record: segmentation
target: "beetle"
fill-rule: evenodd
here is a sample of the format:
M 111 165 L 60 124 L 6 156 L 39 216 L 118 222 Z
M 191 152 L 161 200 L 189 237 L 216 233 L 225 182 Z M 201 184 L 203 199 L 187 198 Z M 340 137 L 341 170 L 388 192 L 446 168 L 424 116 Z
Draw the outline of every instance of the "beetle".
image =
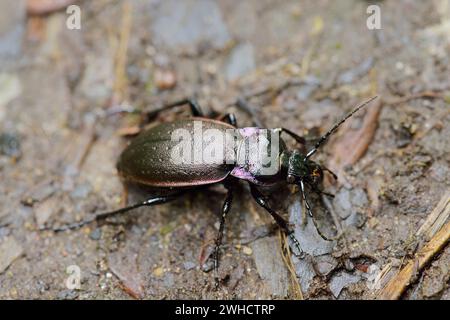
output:
M 198 104 L 193 100 L 186 99 L 162 107 L 148 114 L 149 119 L 161 111 L 184 105 L 189 105 L 193 117 L 159 124 L 139 134 L 122 152 L 117 163 L 118 174 L 124 182 L 130 182 L 164 190 L 167 194 L 148 197 L 146 200 L 112 211 L 96 214 L 82 221 L 62 226 L 52 230 L 60 231 L 79 228 L 94 221 L 97 221 L 141 207 L 162 204 L 174 200 L 187 190 L 206 185 L 223 184 L 227 192 L 222 208 L 218 233 L 215 241 L 214 260 L 215 280 L 218 281 L 217 273 L 219 261 L 219 252 L 222 241 L 226 217 L 230 210 L 233 199 L 233 192 L 238 181 L 242 180 L 247 182 L 252 196 L 258 205 L 265 209 L 273 218 L 277 224 L 288 236 L 301 255 L 302 250 L 287 221 L 270 206 L 267 199 L 259 188 L 282 183 L 298 185 L 304 205 L 309 215 L 313 218 L 312 209 L 306 193 L 306 187 L 317 193 L 333 196 L 319 189 L 324 177 L 324 171 L 328 172 L 337 180 L 336 175 L 327 168 L 310 159 L 336 130 L 343 123 L 356 112 L 374 100 L 376 96 L 364 102 L 347 114 L 324 134 L 306 154 L 299 149 L 290 150 L 281 138 L 278 141 L 278 148 L 272 156 L 272 171 L 268 174 L 263 163 L 248 158 L 251 152 L 248 147 L 250 141 L 262 142 L 268 133 L 280 137 L 282 133 L 291 136 L 298 144 L 305 145 L 306 139 L 285 128 L 267 129 L 256 127 L 238 128 L 235 116 L 231 114 L 226 114 L 218 120 L 205 117 Z M 221 153 L 214 163 L 194 162 L 174 162 L 173 151 L 179 142 L 173 138 L 173 133 L 179 130 L 195 136 L 195 123 L 199 121 L 204 129 L 217 133 L 233 134 L 231 149 L 235 154 L 229 162 L 225 152 Z M 213 141 L 213 145 L 221 147 L 228 142 L 218 139 Z M 275 144 L 270 138 L 264 146 L 271 147 Z M 246 161 L 238 162 L 243 157 Z

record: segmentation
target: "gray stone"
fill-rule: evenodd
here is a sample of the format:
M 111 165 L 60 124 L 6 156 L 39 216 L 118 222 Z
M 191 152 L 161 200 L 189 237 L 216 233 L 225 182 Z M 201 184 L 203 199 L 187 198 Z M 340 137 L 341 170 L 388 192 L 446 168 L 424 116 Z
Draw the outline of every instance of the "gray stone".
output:
M 38 203 L 35 207 L 35 214 L 36 222 L 38 226 L 43 226 L 48 220 L 59 208 L 59 203 L 57 197 L 52 197 L 54 198 L 49 198 L 42 202 Z
M 61 300 L 72 300 L 76 299 L 79 295 L 79 294 L 80 293 L 75 290 L 64 290 L 60 292 L 59 292 L 57 296 L 58 299 Z
M 198 51 L 200 45 L 204 45 L 209 46 L 215 49 L 222 49 L 230 40 L 230 36 L 222 17 L 221 11 L 215 2 L 208 0 L 191 1 L 193 0 L 180 1 L 170 0 L 162 2 L 155 15 L 152 30 L 156 41 L 172 49 L 182 51 L 184 50 L 193 53 Z
M 307 214 L 306 217 L 307 221 L 306 224 L 301 223 L 303 218 L 301 201 L 297 200 L 291 204 L 289 209 L 290 215 L 289 221 L 295 226 L 294 232 L 295 236 L 299 242 L 302 250 L 306 253 L 313 256 L 318 256 L 326 254 L 332 252 L 333 248 L 335 244 L 335 241 L 327 241 L 322 238 L 319 234 L 311 218 Z
M 263 280 L 272 296 L 281 297 L 286 297 L 288 293 L 288 288 L 289 278 L 288 271 L 284 265 L 279 246 L 279 242 L 273 237 L 267 237 L 255 241 L 252 246 L 256 267 L 260 276 Z
M 163 281 L 163 285 L 168 288 L 174 287 L 173 286 L 175 282 L 173 273 L 168 272 L 167 274 L 166 272 Z
M 90 239 L 94 240 L 95 241 L 99 240 L 101 238 L 102 232 L 100 228 L 97 228 L 93 230 L 89 235 Z
M 21 245 L 13 238 L 9 237 L 0 242 L 0 274 L 4 272 L 11 264 L 12 262 L 22 255 L 23 251 L 23 249 Z
M 320 80 L 317 78 L 313 76 L 306 76 L 304 80 L 305 80 L 305 84 L 300 87 L 297 92 L 296 96 L 297 100 L 301 101 L 303 102 L 308 100 L 308 99 L 315 90 L 319 88 L 320 84 Z
M 25 5 L 25 1 L 20 0 L 18 1 L 4 1 L 0 2 L 0 10 L 2 17 L 0 20 L 0 68 L 1 66 L 2 60 L 15 57 L 21 53 L 22 47 L 22 39 L 24 34 L 26 18 Z
M 113 58 L 110 54 L 110 52 L 104 51 L 86 55 L 85 59 L 86 63 L 86 67 L 84 71 L 83 76 L 77 89 L 79 90 L 82 96 L 89 100 L 89 102 L 99 105 L 104 105 L 111 96 L 113 88 L 114 71 L 113 70 Z
M 230 54 L 226 67 L 226 76 L 229 81 L 233 81 L 249 72 L 255 68 L 254 49 L 252 45 L 248 43 L 244 43 L 239 45 L 234 48 Z
M 361 188 L 357 188 L 350 190 L 345 188 L 341 188 L 336 195 L 334 199 L 333 203 L 335 210 L 342 219 L 347 219 L 353 215 L 352 221 L 357 224 L 359 220 L 354 215 L 358 209 L 362 209 L 368 204 L 368 200 L 365 191 Z
M 186 270 L 190 270 L 195 268 L 196 266 L 196 264 L 190 261 L 187 261 L 183 263 L 183 265 L 185 269 Z
M 325 276 L 327 275 L 337 267 L 338 263 L 337 259 L 334 258 L 329 255 L 325 255 L 323 256 L 317 257 L 315 262 L 316 266 L 316 270 L 322 275 Z
M 298 259 L 297 257 L 293 256 L 293 262 L 300 285 L 303 292 L 307 292 L 314 277 L 316 275 L 313 267 L 310 261 L 303 259 Z
M 88 195 L 90 192 L 92 188 L 90 184 L 88 183 L 83 183 L 81 184 L 76 186 L 75 188 L 70 194 L 73 199 L 85 199 Z
M 374 61 L 373 57 L 369 57 L 361 63 L 355 67 L 341 74 L 338 78 L 338 82 L 341 84 L 349 84 L 351 83 L 368 72 L 372 66 L 374 62 Z
M 345 272 L 342 272 L 332 278 L 330 282 L 329 287 L 332 293 L 335 298 L 338 298 L 342 290 L 351 284 L 356 283 L 360 281 L 360 276 L 350 274 Z

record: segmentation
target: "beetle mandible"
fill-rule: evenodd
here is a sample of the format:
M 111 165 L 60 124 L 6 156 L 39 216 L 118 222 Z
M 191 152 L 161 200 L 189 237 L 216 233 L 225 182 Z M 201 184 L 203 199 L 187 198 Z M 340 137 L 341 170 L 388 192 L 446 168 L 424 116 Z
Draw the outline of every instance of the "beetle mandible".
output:
M 177 142 L 173 138 L 172 133 L 179 128 L 194 134 L 194 122 L 199 120 L 205 129 L 212 129 L 218 132 L 234 131 L 237 138 L 237 146 L 234 150 L 239 154 L 243 149 L 248 156 L 249 150 L 241 147 L 251 139 L 261 140 L 268 129 L 256 127 L 238 128 L 234 114 L 227 114 L 218 120 L 205 117 L 197 103 L 192 100 L 183 100 L 167 105 L 152 112 L 152 116 L 159 112 L 183 105 L 189 105 L 193 117 L 160 124 L 143 132 L 130 143 L 121 154 L 117 163 L 117 169 L 120 176 L 125 182 L 131 182 L 168 191 L 168 194 L 149 197 L 145 200 L 117 210 L 96 214 L 85 220 L 51 229 L 55 231 L 61 231 L 79 228 L 94 221 L 102 220 L 108 217 L 126 212 L 136 208 L 166 203 L 179 197 L 185 190 L 201 186 L 222 183 L 228 191 L 221 212 L 219 230 L 215 241 L 214 264 L 216 283 L 218 282 L 217 274 L 219 259 L 219 251 L 222 241 L 226 217 L 231 208 L 234 188 L 238 180 L 247 181 L 253 199 L 271 215 L 277 224 L 288 236 L 301 255 L 302 250 L 287 221 L 271 207 L 259 187 L 273 185 L 281 182 L 297 185 L 308 214 L 313 218 L 313 214 L 306 192 L 307 187 L 315 192 L 330 195 L 320 189 L 325 170 L 337 180 L 337 175 L 310 159 L 316 152 L 338 128 L 345 121 L 359 110 L 374 100 L 376 96 L 364 102 L 347 114 L 318 139 L 313 148 L 304 155 L 299 149 L 289 150 L 280 137 L 278 151 L 275 157 L 275 171 L 267 174 L 260 162 L 252 162 L 238 163 L 236 157 L 231 163 L 224 158 L 212 163 L 174 163 L 172 151 Z M 297 142 L 304 145 L 306 139 L 285 128 L 276 128 L 268 131 L 280 135 L 284 133 L 290 136 Z M 318 229 L 320 236 L 324 237 Z

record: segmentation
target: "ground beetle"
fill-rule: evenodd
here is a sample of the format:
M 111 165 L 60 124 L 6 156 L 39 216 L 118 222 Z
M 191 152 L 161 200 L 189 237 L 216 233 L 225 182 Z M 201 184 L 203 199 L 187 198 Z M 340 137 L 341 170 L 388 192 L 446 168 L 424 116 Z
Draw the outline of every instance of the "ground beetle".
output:
M 239 164 L 220 161 L 220 163 L 174 164 L 171 151 L 176 143 L 172 135 L 175 129 L 183 129 L 190 133 L 194 134 L 194 121 L 200 121 L 205 129 L 214 129 L 218 132 L 234 131 L 238 139 L 238 148 L 252 138 L 260 139 L 265 129 L 256 127 L 237 128 L 236 120 L 233 114 L 228 114 L 217 120 L 205 117 L 197 103 L 192 100 L 183 100 L 160 108 L 152 112 L 150 117 L 162 111 L 186 104 L 190 106 L 193 117 L 160 124 L 145 131 L 135 138 L 121 154 L 117 165 L 118 173 L 124 181 L 136 183 L 169 191 L 166 195 L 153 196 L 141 202 L 114 211 L 97 214 L 85 220 L 53 229 L 59 231 L 78 228 L 94 221 L 99 220 L 143 206 L 150 206 L 165 203 L 179 197 L 186 189 L 190 189 L 200 186 L 222 183 L 228 191 L 223 205 L 218 234 L 215 242 L 214 261 L 214 268 L 216 272 L 216 282 L 220 247 L 222 242 L 225 219 L 232 203 L 234 186 L 238 180 L 244 180 L 248 182 L 252 196 L 259 205 L 269 212 L 279 226 L 289 237 L 300 254 L 302 253 L 299 242 L 294 236 L 286 220 L 269 206 L 267 199 L 258 188 L 262 186 L 269 186 L 279 182 L 298 185 L 303 202 L 309 215 L 313 217 L 312 211 L 306 193 L 306 187 L 319 194 L 328 194 L 319 189 L 322 181 L 324 171 L 328 171 L 333 177 L 337 178 L 334 173 L 310 159 L 343 122 L 377 97 L 373 97 L 360 105 L 344 117 L 322 136 L 318 139 L 313 148 L 304 155 L 299 149 L 289 150 L 281 138 L 279 141 L 279 148 L 276 157 L 276 170 L 271 174 L 262 174 L 260 164 L 252 163 Z M 279 135 L 284 133 L 290 136 L 300 144 L 305 145 L 305 139 L 285 128 L 277 128 L 270 131 Z

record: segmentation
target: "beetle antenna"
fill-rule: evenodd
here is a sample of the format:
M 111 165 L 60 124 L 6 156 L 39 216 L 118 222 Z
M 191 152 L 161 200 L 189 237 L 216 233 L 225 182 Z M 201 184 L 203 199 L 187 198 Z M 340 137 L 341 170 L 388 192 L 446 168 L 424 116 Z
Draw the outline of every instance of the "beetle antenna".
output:
M 307 159 L 313 155 L 318 149 L 321 145 L 325 143 L 329 136 L 333 134 L 339 127 L 341 125 L 356 112 L 367 105 L 379 96 L 375 96 L 361 104 L 354 109 L 345 116 L 338 122 L 319 139 L 313 148 L 307 154 L 305 158 Z

